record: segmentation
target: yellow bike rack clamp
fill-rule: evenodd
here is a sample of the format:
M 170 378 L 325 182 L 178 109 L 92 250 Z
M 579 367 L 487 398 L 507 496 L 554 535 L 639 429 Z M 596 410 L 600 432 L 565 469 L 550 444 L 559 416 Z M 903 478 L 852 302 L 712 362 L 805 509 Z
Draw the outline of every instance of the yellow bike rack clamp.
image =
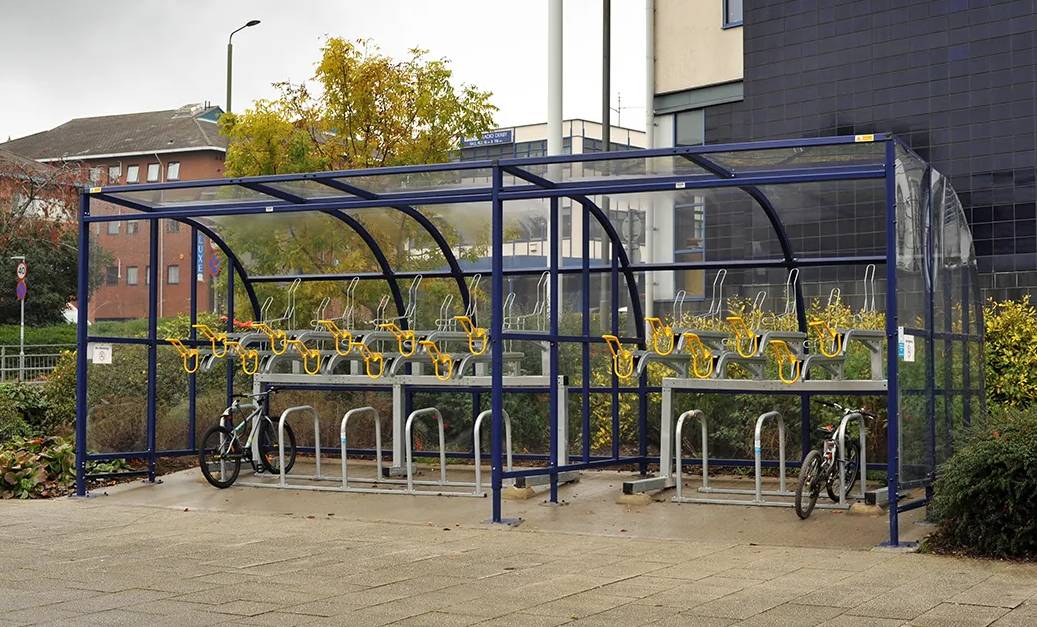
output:
M 257 350 L 253 349 L 243 349 L 238 341 L 226 341 L 225 344 L 227 352 L 233 352 L 238 355 L 242 372 L 247 375 L 251 376 L 257 373 L 259 368 L 259 354 Z M 248 365 L 251 364 L 251 369 Z
M 628 378 L 634 374 L 634 354 L 624 348 L 616 335 L 603 335 L 602 337 L 611 352 L 613 365 L 613 371 L 615 375 L 621 378 Z
M 468 337 L 469 352 L 473 355 L 478 356 L 484 354 L 489 346 L 489 337 L 487 329 L 475 326 L 471 319 L 467 316 L 463 315 L 453 317 L 457 320 Z M 480 348 L 475 348 L 478 341 Z
M 344 357 L 349 355 L 352 349 L 352 343 L 353 337 L 349 330 L 340 329 L 334 321 L 330 320 L 318 320 L 319 324 L 323 325 L 327 331 L 333 335 L 335 343 L 335 350 L 338 355 Z M 347 346 L 344 352 L 340 347 L 343 343 Z
M 265 323 L 261 323 L 253 322 L 250 327 L 267 335 L 270 345 L 270 350 L 275 356 L 279 356 L 285 353 L 288 347 L 288 341 L 286 331 L 279 329 L 274 329 Z M 277 348 L 277 342 L 281 343 L 280 349 Z
M 698 335 L 692 332 L 686 332 L 682 335 L 685 339 L 685 345 L 689 348 L 691 356 L 692 370 L 695 377 L 702 379 L 706 379 L 712 376 L 715 365 L 712 352 L 705 344 Z M 704 367 L 700 366 L 704 361 Z
M 388 331 L 393 334 L 397 341 L 399 355 L 410 358 L 416 353 L 418 345 L 414 331 L 409 329 L 405 330 L 399 327 L 396 323 L 389 322 L 380 324 L 379 323 L 378 328 Z M 406 343 L 409 343 L 409 351 L 404 348 Z
M 440 381 L 449 381 L 453 373 L 454 361 L 450 354 L 441 351 L 434 341 L 428 340 L 422 340 L 419 343 L 429 355 L 433 365 L 436 378 Z
M 667 356 L 672 353 L 676 345 L 676 339 L 672 327 L 663 323 L 661 319 L 657 317 L 647 317 L 645 320 L 649 328 L 652 349 L 660 356 Z M 660 339 L 667 342 L 664 349 L 660 344 Z
M 769 345 L 777 363 L 779 379 L 786 384 L 791 384 L 795 383 L 800 379 L 802 362 L 797 358 L 785 340 L 770 340 Z M 788 366 L 788 376 L 786 376 L 786 366 Z
M 188 347 L 178 338 L 166 338 L 167 342 L 174 346 L 182 358 L 184 370 L 189 374 L 193 374 L 197 372 L 200 364 L 199 355 L 199 349 Z M 193 357 L 193 367 L 189 365 L 191 361 Z
M 808 323 L 809 327 L 817 333 L 817 347 L 819 352 L 824 356 L 829 358 L 838 356 L 842 352 L 843 344 L 843 335 L 834 329 L 824 320 L 813 320 Z
M 287 345 L 293 346 L 302 358 L 303 366 L 305 372 L 310 375 L 315 375 L 319 373 L 321 362 L 321 355 L 319 350 L 307 347 L 303 341 L 296 339 L 286 340 Z
M 759 336 L 748 327 L 743 317 L 739 315 L 726 317 L 726 320 L 733 330 L 735 334 L 735 347 L 738 355 L 744 358 L 755 357 L 759 350 Z
M 383 376 L 385 364 L 383 354 L 373 351 L 366 345 L 359 341 L 354 341 L 352 347 L 359 351 L 363 359 L 365 366 L 365 371 L 369 378 L 376 380 Z M 377 370 L 373 369 L 371 364 L 377 364 Z
M 215 331 L 206 324 L 194 324 L 193 327 L 199 331 L 210 341 L 213 355 L 217 358 L 222 358 L 226 356 L 227 348 L 225 343 L 227 339 L 227 334 Z M 224 346 L 222 352 L 217 349 L 217 341 Z

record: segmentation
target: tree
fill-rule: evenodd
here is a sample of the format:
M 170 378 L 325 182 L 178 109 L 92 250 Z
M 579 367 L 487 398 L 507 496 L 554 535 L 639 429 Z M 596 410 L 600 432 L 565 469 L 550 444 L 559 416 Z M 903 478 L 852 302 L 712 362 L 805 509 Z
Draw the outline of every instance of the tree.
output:
M 14 295 L 13 265 L 7 263 L 12 255 L 24 255 L 28 257 L 30 272 L 28 280 L 29 292 L 26 309 L 26 323 L 34 325 L 62 322 L 66 305 L 76 297 L 77 274 L 76 270 L 78 250 L 74 219 L 79 199 L 77 185 L 83 182 L 80 168 L 70 162 L 54 166 L 37 162 L 6 151 L 0 151 L 0 268 L 10 268 L 0 275 L 0 323 L 18 323 L 20 317 L 19 304 Z M 91 272 L 93 278 L 100 280 L 100 272 Z M 102 252 L 94 262 L 105 257 Z
M 490 93 L 465 84 L 454 86 L 448 60 L 429 58 L 424 50 L 412 49 L 406 59 L 396 60 L 382 54 L 372 42 L 327 38 L 311 83 L 274 83 L 281 95 L 272 100 L 260 100 L 241 115 L 224 114 L 219 123 L 229 142 L 224 171 L 229 177 L 443 162 L 448 160 L 463 138 L 477 136 L 492 127 L 495 108 L 490 102 Z M 224 232 L 231 246 L 246 258 L 249 271 L 259 274 L 349 272 L 367 272 L 379 269 L 364 243 L 347 226 L 324 214 L 295 214 L 291 217 L 227 221 Z M 400 212 L 388 208 L 358 212 L 355 216 L 373 234 L 395 270 L 420 270 L 445 266 L 443 258 L 428 234 Z M 346 282 L 305 283 L 297 294 L 298 320 L 306 321 L 311 310 L 325 297 L 338 299 L 346 288 Z M 431 217 L 453 247 L 464 243 L 465 255 L 476 258 L 487 243 L 481 238 L 465 238 L 446 218 Z M 425 302 L 454 289 L 447 281 L 424 282 Z M 375 302 L 385 286 L 366 281 L 357 298 L 370 305 Z M 275 296 L 274 312 L 283 306 L 283 285 L 271 285 L 261 292 Z M 449 172 L 428 177 L 457 177 Z M 438 302 L 424 311 L 433 314 Z

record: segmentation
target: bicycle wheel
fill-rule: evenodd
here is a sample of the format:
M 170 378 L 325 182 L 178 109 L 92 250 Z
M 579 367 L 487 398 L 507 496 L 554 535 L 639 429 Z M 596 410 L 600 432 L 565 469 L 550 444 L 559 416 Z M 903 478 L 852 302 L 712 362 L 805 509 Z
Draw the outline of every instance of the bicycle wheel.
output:
M 259 448 L 262 466 L 265 471 L 275 475 L 280 475 L 279 450 L 277 432 L 277 428 L 270 419 L 262 419 L 259 436 Z M 289 473 L 295 464 L 297 452 L 295 435 L 290 425 L 286 423 L 284 427 L 285 437 L 285 474 Z
M 810 516 L 815 506 L 820 490 L 820 478 L 822 462 L 820 452 L 812 449 L 803 460 L 800 470 L 797 491 L 795 497 L 795 509 L 798 516 L 804 520 Z
M 199 463 L 202 474 L 211 485 L 221 489 L 229 487 L 234 483 L 240 471 L 242 456 L 240 444 L 231 431 L 220 425 L 215 425 L 204 434 L 199 451 Z
M 858 477 L 858 473 L 860 456 L 860 447 L 858 442 L 854 440 L 846 443 L 846 457 L 843 464 L 839 464 L 839 468 L 842 470 L 845 483 L 845 494 L 848 498 L 852 489 L 855 485 Z M 839 476 L 838 471 L 831 473 L 827 482 L 826 487 L 828 495 L 832 501 L 838 503 L 840 499 L 838 492 L 838 486 Z

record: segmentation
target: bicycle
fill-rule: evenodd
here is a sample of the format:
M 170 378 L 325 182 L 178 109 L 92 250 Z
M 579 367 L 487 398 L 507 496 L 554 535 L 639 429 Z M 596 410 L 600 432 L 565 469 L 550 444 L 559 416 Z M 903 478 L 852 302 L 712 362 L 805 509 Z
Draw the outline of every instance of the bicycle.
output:
M 854 439 L 845 441 L 845 459 L 838 459 L 838 430 L 834 424 L 827 424 L 817 428 L 825 434 L 821 446 L 810 451 L 802 462 L 795 499 L 795 510 L 800 519 L 808 519 L 815 507 L 823 484 L 830 499 L 834 502 L 839 503 L 838 486 L 840 482 L 840 473 L 836 471 L 837 466 L 841 470 L 844 495 L 848 497 L 857 480 L 860 456 L 860 444 Z M 878 417 L 862 409 L 853 409 L 828 401 L 817 401 L 823 405 L 843 411 L 843 417 L 852 413 L 858 413 L 862 416 L 872 418 Z
M 257 473 L 266 471 L 272 474 L 280 474 L 280 461 L 276 423 L 268 416 L 269 395 L 275 390 L 271 389 L 257 394 L 234 394 L 232 405 L 223 411 L 217 424 L 208 429 L 204 435 L 199 450 L 199 463 L 202 474 L 212 486 L 223 489 L 231 486 L 239 475 L 242 461 L 248 461 Z M 296 439 L 290 425 L 285 424 L 285 473 L 289 472 L 296 461 Z M 243 413 L 247 409 L 253 409 L 238 425 L 228 428 L 235 414 Z M 244 442 L 240 440 L 249 424 L 248 435 Z M 253 443 L 258 454 L 258 460 L 253 457 Z M 252 402 L 241 403 L 240 399 L 251 398 Z

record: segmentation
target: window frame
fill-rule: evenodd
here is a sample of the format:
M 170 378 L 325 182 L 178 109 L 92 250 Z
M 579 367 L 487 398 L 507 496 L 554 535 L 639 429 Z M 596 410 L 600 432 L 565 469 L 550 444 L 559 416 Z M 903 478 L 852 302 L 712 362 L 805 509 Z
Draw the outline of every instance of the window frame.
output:
M 118 184 L 121 178 L 122 174 L 122 166 L 119 164 L 115 165 L 111 165 L 107 166 L 108 184 Z M 113 171 L 115 172 L 115 176 L 113 178 Z
M 146 171 L 146 182 L 161 182 L 161 163 L 156 162 L 154 163 L 148 163 Z M 155 178 L 152 178 L 152 169 L 154 166 Z
M 127 286 L 134 286 L 139 285 L 139 266 L 127 266 L 126 281 Z
M 180 180 L 180 169 L 181 163 L 178 161 L 169 161 L 166 165 L 166 180 L 169 181 Z M 175 167 L 175 175 L 171 173 L 174 165 Z
M 127 235 L 130 235 L 138 233 L 140 229 L 140 220 L 130 220 L 126 222 L 127 226 L 126 233 L 127 231 Z
M 171 264 L 167 266 L 166 281 L 166 285 L 176 285 L 180 284 L 180 268 L 179 264 Z M 171 273 L 172 273 L 175 268 L 175 281 Z
M 133 164 L 127 166 L 126 176 L 125 183 L 129 184 L 132 183 L 138 183 L 140 180 L 140 164 Z M 131 180 L 130 175 L 131 170 L 133 173 L 133 177 Z
M 730 0 L 723 0 L 722 28 L 725 29 L 735 28 L 743 26 L 744 18 L 744 0 L 743 1 L 743 18 L 736 21 L 729 21 L 729 4 Z
M 121 221 L 110 221 L 107 223 L 106 234 L 112 236 L 121 234 Z

